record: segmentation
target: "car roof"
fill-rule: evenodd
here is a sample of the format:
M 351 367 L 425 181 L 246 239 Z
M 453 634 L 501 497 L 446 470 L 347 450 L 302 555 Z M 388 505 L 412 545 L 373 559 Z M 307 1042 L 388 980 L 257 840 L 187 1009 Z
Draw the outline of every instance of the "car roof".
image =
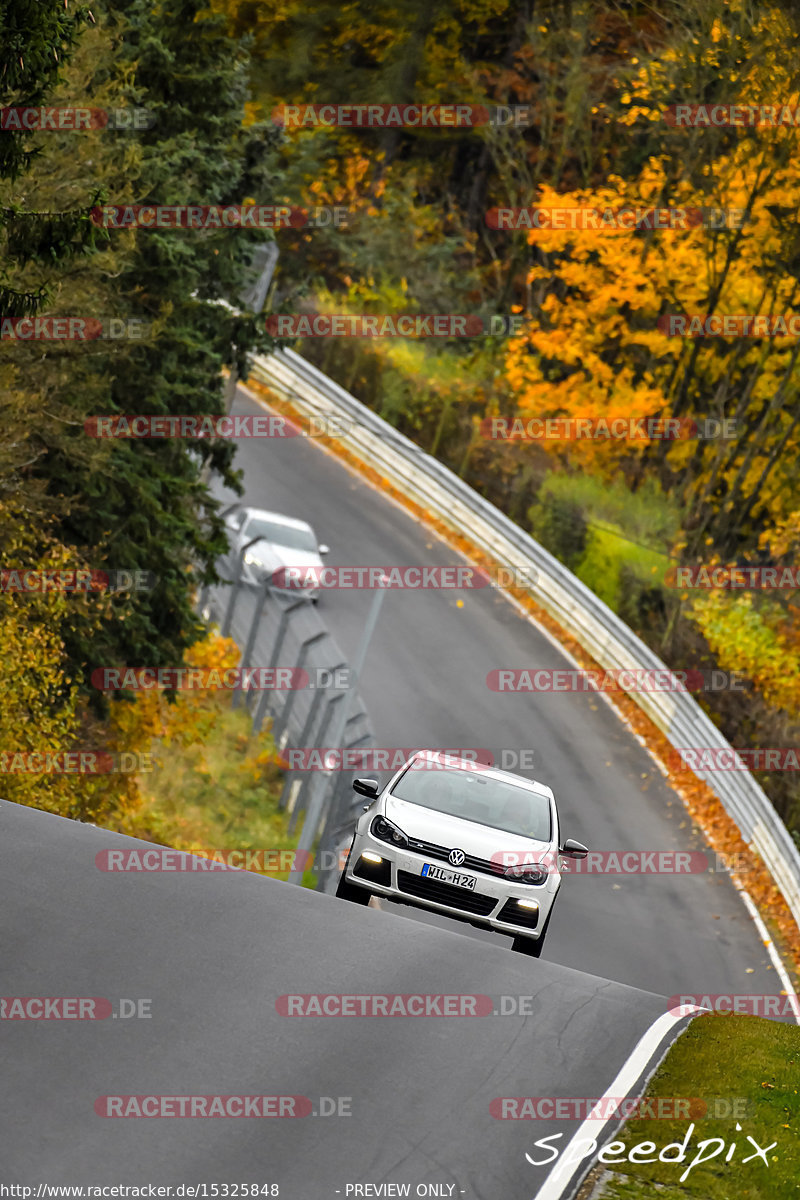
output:
M 248 520 L 249 518 L 256 517 L 293 528 L 307 530 L 311 530 L 311 526 L 307 522 L 286 516 L 286 515 L 250 507 L 242 506 Z
M 425 750 L 420 750 L 413 755 L 409 762 L 419 759 L 440 762 L 449 768 L 470 771 L 480 770 L 481 773 L 500 780 L 509 782 L 548 798 L 554 799 L 552 789 L 536 781 L 527 779 L 514 773 L 491 767 L 471 759 L 447 754 L 439 751 Z

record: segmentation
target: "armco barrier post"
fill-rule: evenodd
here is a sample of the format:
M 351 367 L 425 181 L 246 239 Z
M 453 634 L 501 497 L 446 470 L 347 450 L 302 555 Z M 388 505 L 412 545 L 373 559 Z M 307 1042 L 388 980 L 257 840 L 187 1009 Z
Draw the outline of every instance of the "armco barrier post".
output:
M 320 688 L 315 693 L 307 718 L 300 735 L 299 743 L 301 747 L 309 747 L 317 744 L 311 740 L 311 734 L 314 729 L 319 710 L 325 699 L 325 692 Z M 292 784 L 292 773 L 288 772 L 279 802 L 279 808 L 285 809 Z
M 251 546 L 263 539 L 259 537 L 252 539 L 241 548 L 237 557 L 237 571 L 229 601 L 227 607 L 221 631 L 222 636 L 227 637 L 230 633 L 235 605 L 240 591 L 245 582 L 243 575 L 243 569 L 244 557 Z
M 348 715 L 355 685 L 360 683 L 368 649 L 377 622 L 384 597 L 384 589 L 380 588 L 374 593 L 359 645 L 356 651 L 350 677 L 350 686 L 342 696 L 343 702 L 337 712 L 337 721 L 331 743 L 333 748 L 341 747 L 348 721 Z M 325 801 L 326 783 L 324 777 L 314 781 L 311 791 L 308 811 L 303 826 L 297 848 L 298 852 L 311 852 L 316 839 Z M 302 879 L 302 871 L 295 869 L 289 874 L 289 882 L 300 883 Z M 298 856 L 302 862 L 302 853 Z
M 279 622 L 267 670 L 273 671 L 277 666 L 290 617 L 293 612 L 307 603 L 305 599 L 299 599 L 283 605 Z M 270 693 L 264 689 L 259 699 L 253 719 L 252 732 L 258 732 L 261 728 L 265 712 L 268 708 Z M 248 645 L 242 660 L 243 665 L 250 665 L 244 661 L 252 651 L 252 642 L 248 638 Z M 263 610 L 263 603 L 258 612 L 259 621 Z
M 251 659 L 253 648 L 259 629 L 262 615 L 269 591 L 269 580 L 263 580 L 254 610 L 253 615 L 244 650 L 240 660 L 240 670 L 245 671 L 251 664 Z M 235 689 L 232 700 L 232 706 L 235 710 L 241 705 L 242 689 L 240 685 Z
M 353 794 L 352 789 L 352 782 L 357 772 L 341 772 L 333 791 L 333 797 L 329 807 L 319 842 L 320 850 L 328 850 L 339 829 L 351 823 L 353 814 L 350 810 L 349 799 Z M 375 740 L 371 734 L 366 734 L 346 748 L 355 749 L 362 746 L 366 748 Z
M 297 689 L 290 689 L 287 693 L 286 700 L 273 726 L 273 738 L 278 745 L 289 724 Z M 300 646 L 296 664 L 296 669 L 303 669 L 311 647 L 328 636 L 327 630 L 323 630 L 302 641 Z
M 308 792 L 313 793 L 322 772 L 316 773 L 305 771 L 303 775 L 303 785 L 297 797 L 296 804 L 292 811 L 288 833 L 293 833 L 301 811 L 305 811 L 305 803 L 301 806 L 300 802 L 301 798 L 305 800 Z M 328 700 L 317 735 L 320 740 L 320 745 L 324 750 L 326 732 L 338 707 L 344 704 L 346 697 L 346 693 L 342 692 Z

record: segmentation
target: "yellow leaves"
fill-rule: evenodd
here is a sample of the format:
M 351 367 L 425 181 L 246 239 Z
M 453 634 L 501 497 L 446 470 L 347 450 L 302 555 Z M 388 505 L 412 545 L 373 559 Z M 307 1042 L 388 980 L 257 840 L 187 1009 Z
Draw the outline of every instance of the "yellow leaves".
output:
M 800 510 L 795 510 L 782 518 L 778 518 L 773 527 L 765 531 L 760 535 L 759 544 L 760 548 L 769 550 L 773 558 L 781 558 L 791 553 L 800 550 Z
M 716 591 L 692 597 L 687 614 L 700 629 L 723 669 L 742 672 L 758 686 L 766 701 L 796 717 L 800 715 L 800 654 L 783 635 L 772 628 L 767 619 L 757 610 L 749 593 L 734 594 Z
M 530 292 L 541 299 L 523 335 L 505 346 L 506 386 L 516 394 L 519 415 L 607 416 L 622 403 L 633 418 L 670 412 L 672 396 L 665 391 L 677 360 L 695 348 L 686 338 L 670 337 L 656 325 L 661 313 L 703 314 L 716 284 L 724 278 L 724 288 L 715 309 L 720 313 L 756 313 L 765 311 L 765 278 L 773 289 L 768 308 L 775 314 L 795 310 L 795 279 L 773 268 L 784 256 L 782 234 L 773 212 L 779 206 L 794 212 L 800 210 L 800 169 L 796 155 L 779 164 L 752 206 L 752 221 L 738 229 L 718 231 L 688 220 L 682 228 L 617 233 L 601 229 L 531 229 L 529 239 L 538 249 L 527 279 Z M 531 203 L 543 209 L 589 209 L 613 217 L 622 207 L 694 210 L 710 207 L 743 215 L 760 169 L 751 147 L 742 139 L 708 165 L 708 190 L 699 196 L 687 180 L 673 177 L 660 157 L 650 156 L 634 181 L 610 175 L 603 187 L 560 193 L 545 184 Z M 739 370 L 753 370 L 750 398 L 754 409 L 775 397 L 791 353 L 790 341 L 754 339 L 740 348 Z M 731 365 L 718 342 L 701 345 L 700 369 L 708 395 L 722 382 Z M 603 445 L 599 469 L 613 473 L 622 457 L 637 452 L 623 443 Z M 596 450 L 585 444 L 569 448 L 570 461 L 597 461 Z M 694 450 L 686 441 L 671 446 L 670 458 L 678 468 Z M 791 543 L 796 526 L 785 526 L 774 544 L 776 554 Z M 745 480 L 745 490 L 756 485 L 764 462 L 756 457 Z M 781 501 L 768 492 L 763 501 L 777 519 L 786 500 L 786 488 Z M 786 447 L 787 461 L 799 450 L 797 441 Z M 737 249 L 730 264 L 727 249 L 735 236 Z M 564 448 L 544 444 L 545 451 L 565 454 Z
M 261 118 L 260 105 L 251 101 L 245 101 L 244 108 L 243 126 L 248 127 L 257 123 Z

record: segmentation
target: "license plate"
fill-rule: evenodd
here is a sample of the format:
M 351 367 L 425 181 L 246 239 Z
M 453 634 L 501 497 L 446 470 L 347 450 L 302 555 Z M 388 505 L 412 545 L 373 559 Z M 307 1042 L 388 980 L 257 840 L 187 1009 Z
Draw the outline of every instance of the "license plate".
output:
M 420 874 L 425 877 L 457 886 L 470 890 L 474 890 L 477 882 L 475 877 L 439 867 L 438 865 L 425 863 Z

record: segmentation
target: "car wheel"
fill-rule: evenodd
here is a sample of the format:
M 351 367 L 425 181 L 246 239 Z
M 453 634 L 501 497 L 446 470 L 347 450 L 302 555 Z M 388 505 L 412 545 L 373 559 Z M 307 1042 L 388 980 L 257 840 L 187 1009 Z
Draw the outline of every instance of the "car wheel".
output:
M 535 940 L 527 937 L 514 937 L 512 943 L 512 951 L 536 958 L 541 957 L 553 908 L 552 906 L 539 938 Z
M 512 943 L 512 951 L 533 957 L 540 958 L 543 949 L 544 937 L 535 940 L 525 937 L 514 937 Z
M 349 861 L 349 856 L 348 861 L 343 869 L 339 879 L 335 893 L 336 897 L 358 904 L 366 906 L 369 902 L 371 894 L 368 890 L 352 884 L 346 880 L 346 872 Z

